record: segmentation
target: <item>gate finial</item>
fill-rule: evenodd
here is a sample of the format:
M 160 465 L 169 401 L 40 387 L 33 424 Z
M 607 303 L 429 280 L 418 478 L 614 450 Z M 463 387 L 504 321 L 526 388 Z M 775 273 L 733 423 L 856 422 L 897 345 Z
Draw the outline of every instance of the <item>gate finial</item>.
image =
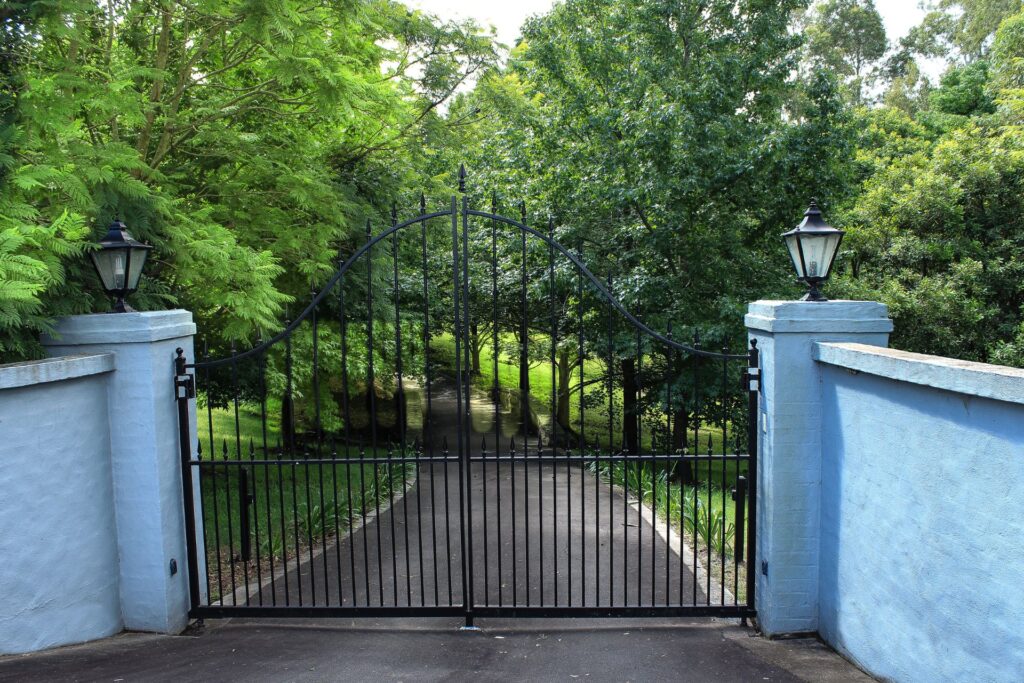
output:
M 458 171 L 459 191 L 461 193 L 465 193 L 466 190 L 465 187 L 466 172 L 464 164 L 460 164 L 459 173 Z
M 421 191 L 420 198 L 420 211 L 421 215 L 426 214 L 426 203 L 425 196 Z

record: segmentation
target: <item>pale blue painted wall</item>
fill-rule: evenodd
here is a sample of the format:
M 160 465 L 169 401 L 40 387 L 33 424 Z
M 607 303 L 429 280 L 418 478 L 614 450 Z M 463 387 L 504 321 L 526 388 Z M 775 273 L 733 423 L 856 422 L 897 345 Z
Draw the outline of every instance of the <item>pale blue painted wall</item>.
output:
M 188 598 L 187 567 L 178 420 L 173 382 L 175 351 L 180 346 L 188 358 L 193 358 L 192 336 L 196 330 L 189 311 L 172 310 L 127 313 L 80 315 L 58 320 L 52 336 L 44 336 L 42 342 L 52 356 L 81 353 L 111 353 L 116 357 L 117 371 L 110 377 L 109 408 L 111 416 L 110 454 L 119 554 L 119 580 L 123 621 L 127 629 L 178 634 L 187 624 Z M 170 570 L 172 559 L 179 569 L 173 575 Z M 195 439 L 194 414 L 191 433 Z
M 871 302 L 843 301 L 816 302 L 760 301 L 749 305 L 746 323 L 752 340 L 758 342 L 762 380 L 759 402 L 761 425 L 757 498 L 758 512 L 756 605 L 760 627 L 768 635 L 813 632 L 818 630 L 818 528 L 820 485 L 820 373 L 812 355 L 816 341 L 854 341 L 885 347 L 892 324 L 885 305 Z
M 821 361 L 822 423 L 819 576 L 819 632 L 830 643 L 877 677 L 899 681 L 1024 681 L 1024 630 L 1021 626 L 1020 605 L 1024 587 L 1024 372 L 881 350 L 831 348 L 822 344 L 815 354 Z
M 54 358 L 38 362 L 0 365 L 0 654 L 23 652 L 102 637 L 125 628 L 178 634 L 187 624 L 188 589 L 178 421 L 173 380 L 175 349 L 180 346 L 191 359 L 194 325 L 187 311 L 78 315 L 58 322 L 43 343 Z M 195 447 L 194 401 L 190 407 L 190 431 Z
M 112 354 L 0 366 L 0 654 L 19 653 L 112 635 L 122 629 L 118 574 L 118 555 L 113 496 L 107 392 L 114 365 Z

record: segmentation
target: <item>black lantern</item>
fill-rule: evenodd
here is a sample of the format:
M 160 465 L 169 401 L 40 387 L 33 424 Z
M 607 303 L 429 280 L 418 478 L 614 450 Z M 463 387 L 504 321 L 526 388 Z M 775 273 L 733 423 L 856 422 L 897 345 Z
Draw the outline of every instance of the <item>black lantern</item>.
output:
M 115 218 L 108 228 L 108 232 L 100 242 L 100 249 L 91 252 L 90 254 L 97 272 L 106 292 L 117 299 L 113 312 L 130 312 L 134 310 L 126 303 L 125 298 L 137 289 L 139 280 L 148 254 L 152 247 L 134 239 L 127 230 L 127 225 Z
M 796 228 L 783 235 L 799 279 L 809 287 L 809 292 L 801 299 L 805 301 L 827 301 L 819 287 L 828 277 L 845 233 L 825 223 L 814 199 L 804 214 L 804 219 Z

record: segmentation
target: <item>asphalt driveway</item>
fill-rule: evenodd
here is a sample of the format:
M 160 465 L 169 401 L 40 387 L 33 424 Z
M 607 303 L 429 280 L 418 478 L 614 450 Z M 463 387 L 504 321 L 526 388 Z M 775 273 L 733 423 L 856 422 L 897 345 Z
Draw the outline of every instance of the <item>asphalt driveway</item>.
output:
M 35 654 L 0 658 L 0 681 L 544 681 L 866 681 L 871 680 L 816 640 L 768 641 L 737 625 L 709 620 L 669 624 L 640 621 L 515 621 L 481 620 L 480 631 L 459 631 L 460 620 L 418 620 L 375 622 L 247 622 L 240 620 L 213 622 L 189 635 L 169 636 L 128 633 L 104 640 Z

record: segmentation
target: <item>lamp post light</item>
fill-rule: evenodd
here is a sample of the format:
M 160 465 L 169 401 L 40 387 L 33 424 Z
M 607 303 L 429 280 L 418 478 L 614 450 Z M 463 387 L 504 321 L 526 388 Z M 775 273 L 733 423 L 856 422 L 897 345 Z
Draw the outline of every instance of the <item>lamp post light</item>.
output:
M 807 301 L 828 301 L 820 290 L 820 285 L 828 278 L 845 232 L 826 224 L 814 199 L 804 214 L 804 220 L 794 229 L 782 235 L 785 241 L 797 273 L 797 278 L 808 286 L 809 292 L 800 300 Z
M 153 247 L 133 239 L 123 222 L 115 218 L 103 239 L 99 242 L 100 248 L 90 253 L 94 266 L 106 292 L 111 296 L 116 298 L 116 303 L 112 312 L 130 312 L 134 310 L 126 303 L 125 298 L 136 290 L 148 253 Z

